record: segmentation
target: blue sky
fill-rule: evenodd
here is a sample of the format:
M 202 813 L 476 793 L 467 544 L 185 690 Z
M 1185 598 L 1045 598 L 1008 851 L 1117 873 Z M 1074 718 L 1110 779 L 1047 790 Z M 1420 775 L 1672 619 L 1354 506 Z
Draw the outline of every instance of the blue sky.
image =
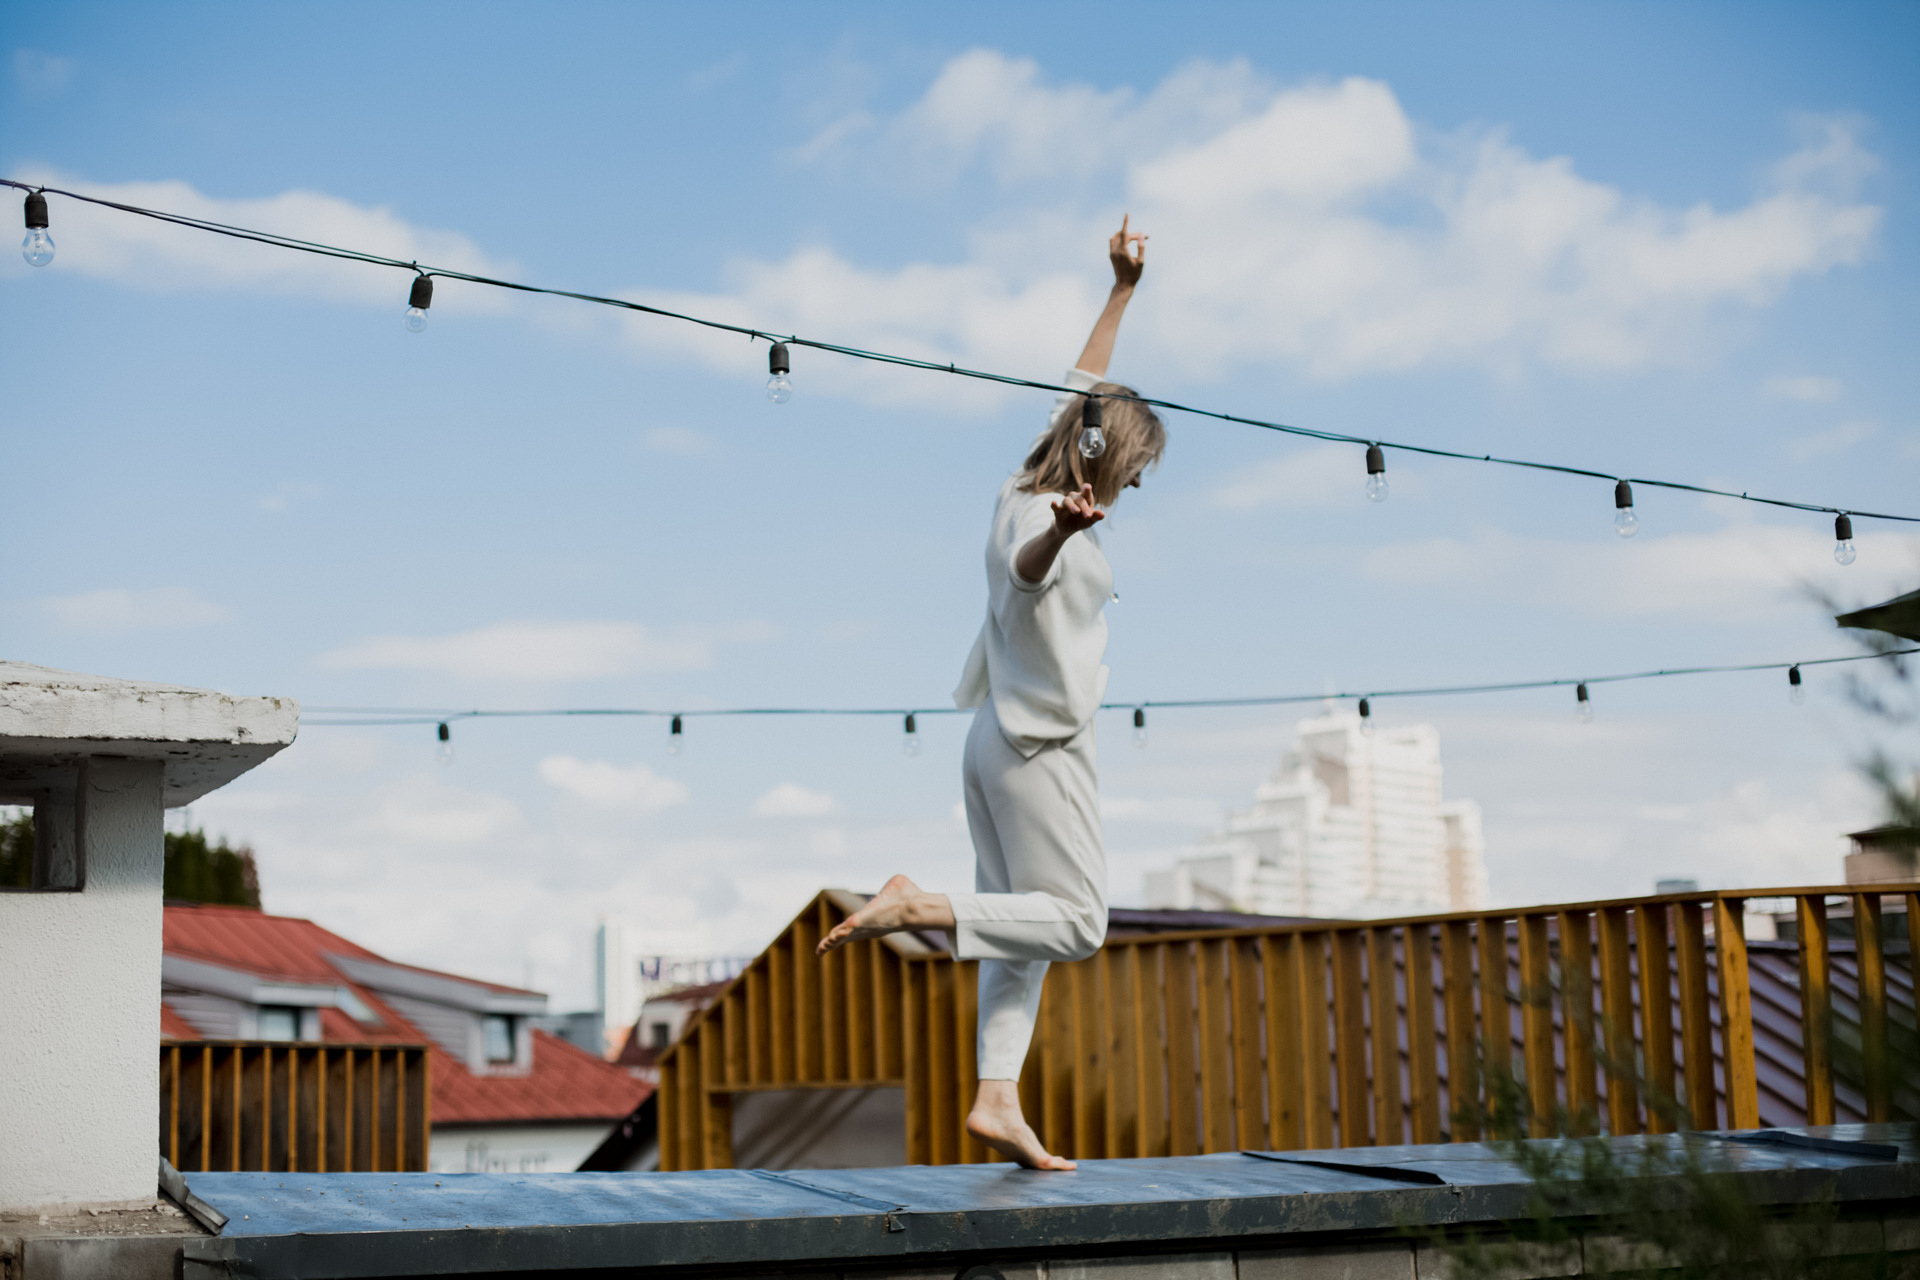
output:
M 1103 233 L 1127 210 L 1155 238 L 1113 372 L 1152 393 L 1292 423 L 1905 512 L 1920 476 L 1915 372 L 1920 15 L 1899 5 L 782 6 L 66 6 L 20 11 L 9 24 L 0 171 L 236 223 L 1051 380 L 1074 357 L 1104 289 Z M 16 660 L 340 705 L 942 705 L 984 607 L 979 553 L 994 492 L 1043 418 L 1047 399 L 796 351 L 792 403 L 766 403 L 764 349 L 577 305 L 441 285 L 426 334 L 403 331 L 406 278 L 142 225 L 53 201 L 54 266 L 0 262 L 11 476 L 0 527 L 12 551 L 0 635 Z M 1112 697 L 1172 698 L 1546 677 L 1847 652 L 1807 590 L 1877 600 L 1920 577 L 1920 539 L 1863 520 L 1858 564 L 1839 570 L 1822 518 L 1641 490 L 1639 537 L 1616 540 L 1608 485 L 1393 455 L 1391 501 L 1366 504 L 1360 452 L 1177 416 L 1165 465 L 1113 512 Z M 656 722 L 499 722 L 458 727 L 456 764 L 434 765 L 430 729 L 309 728 L 281 759 L 195 808 L 193 820 L 258 848 L 269 909 L 308 915 L 395 956 L 586 996 L 594 921 L 611 912 L 655 928 L 661 946 L 751 951 L 817 886 L 871 887 L 896 868 L 962 888 L 971 858 L 955 809 L 963 719 L 928 717 L 911 760 L 892 721 L 694 721 L 688 752 L 669 759 Z M 1382 703 L 1378 715 L 1439 727 L 1449 791 L 1484 805 L 1494 894 L 1510 903 L 1645 892 L 1658 875 L 1751 886 L 1837 879 L 1843 832 L 1876 817 L 1851 765 L 1874 739 L 1825 674 L 1797 709 L 1776 674 L 1604 687 L 1584 728 L 1564 693 Z M 1115 900 L 1253 791 L 1304 710 L 1156 714 L 1146 751 L 1106 720 L 1103 777 Z

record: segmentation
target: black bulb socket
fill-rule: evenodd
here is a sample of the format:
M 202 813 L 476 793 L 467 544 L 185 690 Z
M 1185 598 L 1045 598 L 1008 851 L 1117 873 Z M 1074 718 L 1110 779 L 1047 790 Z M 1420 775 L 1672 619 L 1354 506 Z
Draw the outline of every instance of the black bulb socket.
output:
M 449 726 L 445 721 L 438 724 L 437 733 L 437 737 L 440 742 L 444 743 L 450 741 L 450 731 Z
M 424 310 L 431 308 L 433 289 L 431 278 L 424 275 L 416 276 L 411 288 L 409 307 Z
M 44 194 L 38 191 L 27 194 L 24 205 L 25 227 L 30 230 L 47 228 L 49 224 L 48 207 Z
M 674 736 L 678 736 L 682 735 L 682 720 L 680 715 L 676 714 L 671 718 L 670 727 L 670 735 Z
M 1854 537 L 1850 517 L 1845 514 L 1840 514 L 1836 517 L 1835 526 L 1835 533 L 1836 541 L 1851 541 Z
M 1585 704 L 1590 701 L 1587 685 L 1583 682 L 1577 684 L 1576 693 L 1576 698 L 1579 703 Z
M 1103 425 L 1103 412 L 1099 397 L 1088 395 L 1082 409 L 1082 423 L 1084 428 L 1091 429 L 1101 429 Z
M 1358 713 L 1362 720 L 1369 719 L 1371 714 L 1370 701 L 1366 698 L 1359 699 L 1358 709 Z
M 1133 727 L 1137 729 L 1141 729 L 1145 728 L 1145 716 L 1143 708 L 1136 708 L 1133 712 Z
M 791 368 L 788 347 L 784 342 L 774 342 L 770 348 L 769 359 L 770 375 L 783 375 L 789 373 Z
M 904 732 L 910 735 L 917 732 L 916 719 L 914 713 L 906 713 L 904 720 Z
M 1788 679 L 1790 686 L 1797 688 L 1802 685 L 1802 676 L 1798 665 L 1797 664 L 1790 667 L 1788 671 Z
M 1616 509 L 1631 509 L 1633 505 L 1633 497 L 1630 483 L 1624 480 L 1619 480 L 1616 484 L 1614 497 Z
M 1366 469 L 1369 476 L 1384 473 L 1386 468 L 1382 449 L 1377 444 L 1368 446 L 1366 453 Z

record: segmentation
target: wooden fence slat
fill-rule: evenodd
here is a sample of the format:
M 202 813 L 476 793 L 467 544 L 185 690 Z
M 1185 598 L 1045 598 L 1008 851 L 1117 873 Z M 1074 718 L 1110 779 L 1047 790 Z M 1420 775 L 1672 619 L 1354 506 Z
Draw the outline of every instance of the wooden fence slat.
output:
M 1297 934 L 1300 945 L 1300 1054 L 1305 1074 L 1303 1144 L 1306 1149 L 1328 1149 L 1336 1146 L 1333 1086 L 1333 1056 L 1330 1033 L 1332 1010 L 1329 1002 L 1331 934 L 1323 932 Z
M 1480 1049 L 1484 1071 L 1492 1075 L 1506 1075 L 1511 1069 L 1512 1029 L 1508 978 L 1509 964 L 1505 917 L 1496 915 L 1483 917 L 1478 921 L 1479 975 L 1481 1035 Z
M 1368 930 L 1367 979 L 1369 1001 L 1370 1065 L 1373 1140 L 1376 1145 L 1389 1145 L 1404 1142 L 1404 1128 L 1400 1050 L 1400 1020 L 1394 930 L 1391 926 Z
M 1729 1125 L 1733 1128 L 1758 1128 L 1758 1093 L 1747 954 L 1744 936 L 1744 899 L 1719 897 L 1715 901 L 1715 938 Z
M 1879 893 L 1861 893 L 1853 897 L 1854 932 L 1859 978 L 1859 1010 L 1864 1071 L 1864 1093 L 1868 1123 L 1884 1122 L 1891 1119 L 1892 1099 L 1892 1075 L 1889 1054 L 1886 970 L 1884 955 L 1882 906 Z
M 1650 1133 L 1666 1133 L 1674 1130 L 1672 1111 L 1676 1104 L 1672 991 L 1673 969 L 1669 924 L 1669 907 L 1665 904 L 1643 904 L 1634 908 L 1635 951 L 1639 974 L 1641 1013 L 1643 1078 L 1648 1092 L 1646 1126 Z M 1611 1076 L 1607 1083 L 1610 1110 L 1613 1085 Z
M 793 974 L 794 938 L 790 932 L 777 939 L 767 952 L 771 1050 L 771 1075 L 768 1082 L 789 1082 L 802 1078 L 798 1069 L 798 1032 L 794 1001 L 795 981 Z
M 840 947 L 815 960 L 819 975 L 821 1032 L 823 1044 L 820 1079 L 827 1081 L 843 1081 L 851 1078 L 848 1010 L 845 1003 L 845 969 L 848 959 L 847 948 Z M 817 927 L 822 937 L 837 924 L 839 914 L 823 895 L 816 903 Z
M 1259 980 L 1261 962 L 1256 938 L 1238 938 L 1226 943 L 1232 989 L 1231 1011 L 1233 1044 L 1234 1142 L 1240 1148 L 1257 1149 L 1263 1146 L 1266 1138 L 1264 1071 L 1262 1061 L 1262 1032 Z
M 1197 944 L 1199 1033 L 1197 1049 L 1201 1076 L 1200 1102 L 1203 1152 L 1210 1153 L 1234 1149 L 1232 1130 L 1232 1098 L 1229 1081 L 1231 1045 L 1228 1011 L 1229 1007 L 1227 947 L 1225 940 L 1206 940 Z
M 1629 912 L 1623 908 L 1604 908 L 1599 913 L 1602 1024 L 1608 1069 L 1608 1130 L 1616 1136 L 1641 1133 L 1638 1092 L 1632 1074 L 1636 1070 Z
M 1169 981 L 1166 977 L 1166 945 L 1141 943 L 1131 948 L 1138 957 L 1135 994 L 1137 1059 L 1139 1069 L 1141 1156 L 1156 1157 L 1171 1154 L 1168 1101 L 1170 1075 L 1165 994 Z
M 1300 938 L 1296 935 L 1269 935 L 1261 940 L 1265 998 L 1268 1112 L 1268 1147 L 1275 1150 L 1295 1150 L 1305 1145 L 1302 1117 L 1304 1082 L 1302 1058 L 1303 1026 L 1299 969 Z
M 1718 1128 L 1718 1109 L 1712 1043 L 1711 1011 L 1707 970 L 1704 912 L 1700 902 L 1678 903 L 1677 920 L 1678 927 L 1677 950 L 1680 1003 L 1682 1062 L 1688 1120 L 1693 1129 Z
M 1530 1137 L 1553 1136 L 1557 1098 L 1554 1047 L 1549 917 L 1530 913 L 1519 917 L 1518 930 L 1523 1056 L 1528 1102 L 1528 1126 Z
M 815 909 L 801 914 L 792 927 L 792 961 L 794 985 L 793 1008 L 795 1022 L 789 1033 L 796 1041 L 797 1061 L 794 1079 L 803 1082 L 819 1082 L 825 1079 L 825 1028 L 823 1024 L 821 961 L 814 951 L 823 933 Z
M 1341 1146 L 1352 1147 L 1372 1145 L 1364 1015 L 1364 991 L 1362 972 L 1363 932 L 1358 929 L 1343 929 L 1333 933 L 1334 1032 L 1337 1085 L 1336 1113 Z
M 1192 943 L 1170 944 L 1165 953 L 1169 1136 L 1169 1155 L 1199 1155 L 1201 1148 L 1198 1069 L 1195 1053 L 1196 1018 Z
M 1139 948 L 1131 946 L 1108 946 L 1094 958 L 1104 969 L 1105 992 L 1101 1024 L 1109 1064 L 1105 1116 L 1106 1120 L 1105 1149 L 1110 1157 L 1144 1156 L 1141 1149 L 1138 1038 L 1136 1030 Z
M 1433 928 L 1427 924 L 1412 924 L 1405 927 L 1404 938 L 1406 988 L 1409 1106 L 1413 1142 L 1417 1144 L 1437 1144 L 1442 1140 L 1441 1105 L 1437 1068 L 1435 960 Z
M 1830 944 L 1825 895 L 1807 895 L 1796 898 L 1796 917 L 1800 967 L 1801 1023 L 1807 1123 L 1824 1126 L 1835 1122 L 1832 1064 Z
M 958 1100 L 959 1083 L 955 1026 L 955 966 L 948 963 L 929 965 L 928 1054 L 931 1104 L 930 1127 L 932 1142 L 930 1163 L 944 1165 L 957 1163 L 960 1155 L 959 1142 L 962 1117 Z
M 1472 923 L 1461 919 L 1442 924 L 1446 1048 L 1448 1068 L 1447 1130 L 1453 1141 L 1468 1141 L 1479 1137 L 1479 1129 L 1471 1116 L 1479 1101 L 1480 1057 L 1476 1046 L 1475 1017 L 1475 984 Z
M 978 1090 L 977 1056 L 979 961 L 970 961 L 948 965 L 954 972 L 954 1040 L 958 1071 L 956 1083 L 957 1159 L 959 1163 L 979 1163 L 998 1158 L 978 1139 L 965 1131 L 965 1121 Z
M 1559 912 L 1557 922 L 1560 956 L 1560 975 L 1568 1132 L 1578 1137 L 1596 1133 L 1598 1096 L 1594 1044 L 1593 918 L 1589 913 L 1579 910 Z
M 930 962 L 902 960 L 901 965 L 902 997 L 900 1007 L 902 1035 L 903 1072 L 905 1080 L 906 1138 L 907 1161 L 911 1164 L 933 1164 L 931 1120 L 931 1068 L 928 1062 L 927 1027 L 928 1008 L 927 987 L 932 966 Z

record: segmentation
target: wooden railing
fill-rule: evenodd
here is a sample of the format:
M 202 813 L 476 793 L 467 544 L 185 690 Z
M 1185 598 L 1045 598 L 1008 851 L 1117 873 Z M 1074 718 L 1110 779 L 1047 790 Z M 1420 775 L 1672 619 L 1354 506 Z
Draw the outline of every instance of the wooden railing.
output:
M 1843 918 L 1854 939 L 1847 1049 L 1859 1059 L 1863 1119 L 1889 1118 L 1897 1091 L 1891 1033 L 1912 1034 L 1911 955 L 1920 948 L 1920 883 L 1874 890 L 1826 887 L 1691 894 L 1383 921 L 1114 937 L 1090 960 L 1050 968 L 1033 1047 L 1020 1080 L 1024 1109 L 1051 1150 L 1078 1158 L 1457 1141 L 1483 1136 L 1475 1120 L 1497 1097 L 1487 1081 L 1518 1081 L 1530 1131 L 1666 1132 L 1676 1127 L 1755 1127 L 1761 1122 L 1745 912 L 1748 901 L 1791 899 L 1797 908 L 1800 1054 L 1808 1122 L 1835 1120 L 1836 1014 L 1832 932 Z M 817 960 L 812 945 L 858 901 L 823 893 L 733 985 L 689 1025 L 661 1063 L 662 1168 L 730 1167 L 732 1095 L 753 1089 L 904 1087 L 909 1161 L 943 1165 L 991 1158 L 962 1128 L 972 1090 L 977 968 L 907 937 L 855 944 Z M 1892 1023 L 1882 897 L 1906 906 L 1906 998 Z
M 205 1040 L 168 1040 L 161 1042 L 160 1149 L 175 1167 L 187 1171 L 419 1171 L 427 1169 L 431 1115 L 430 1055 L 425 1045 Z

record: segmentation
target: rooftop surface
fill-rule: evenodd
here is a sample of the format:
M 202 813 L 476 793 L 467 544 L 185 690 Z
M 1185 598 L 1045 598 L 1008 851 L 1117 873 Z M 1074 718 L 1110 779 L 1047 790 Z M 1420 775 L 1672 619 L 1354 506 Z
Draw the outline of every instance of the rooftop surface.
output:
M 1281 1153 L 1235 1152 L 1176 1158 L 1084 1161 L 1075 1173 L 1036 1173 L 1005 1164 L 851 1170 L 516 1175 L 348 1174 L 327 1176 L 249 1173 L 189 1175 L 192 1189 L 232 1219 L 221 1236 L 190 1242 L 186 1257 L 255 1276 L 354 1277 L 691 1266 L 749 1268 L 990 1260 L 1047 1251 L 1217 1249 L 1422 1226 L 1496 1222 L 1524 1216 L 1528 1181 L 1490 1145 L 1467 1143 Z M 1764 1203 L 1800 1203 L 1830 1195 L 1838 1204 L 1914 1203 L 1920 1196 L 1920 1147 L 1915 1126 L 1882 1124 L 1708 1136 Z M 1671 1137 L 1611 1139 L 1622 1154 L 1681 1141 Z

